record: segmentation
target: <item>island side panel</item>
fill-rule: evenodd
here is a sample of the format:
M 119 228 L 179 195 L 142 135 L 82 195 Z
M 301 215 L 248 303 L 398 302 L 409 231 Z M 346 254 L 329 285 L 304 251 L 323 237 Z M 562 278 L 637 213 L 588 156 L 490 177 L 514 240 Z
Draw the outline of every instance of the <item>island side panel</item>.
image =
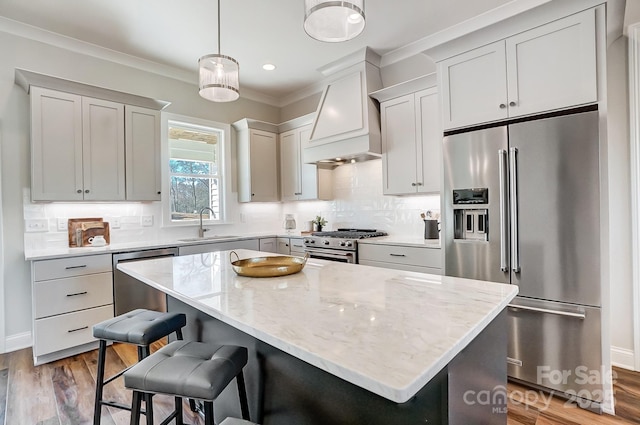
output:
M 449 424 L 458 424 L 506 425 L 507 421 L 507 312 L 503 311 L 460 353 L 447 365 L 448 373 L 448 380 Z
M 168 311 L 186 313 L 187 325 L 183 331 L 185 340 L 193 340 L 246 346 L 249 350 L 249 362 L 244 371 L 252 420 L 264 425 L 279 424 L 303 424 L 307 425 L 348 424 L 388 425 L 397 423 L 410 424 L 447 424 L 447 369 L 443 370 L 412 398 L 406 403 L 398 404 L 343 380 L 256 339 L 172 297 L 168 297 Z M 216 424 L 227 416 L 240 417 L 240 413 L 236 387 L 234 383 L 221 394 L 215 405 Z

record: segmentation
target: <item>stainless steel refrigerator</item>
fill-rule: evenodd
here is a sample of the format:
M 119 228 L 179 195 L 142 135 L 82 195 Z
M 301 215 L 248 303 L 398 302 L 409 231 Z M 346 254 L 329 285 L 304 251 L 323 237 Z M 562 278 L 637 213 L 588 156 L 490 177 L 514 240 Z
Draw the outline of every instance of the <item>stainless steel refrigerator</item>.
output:
M 602 380 L 594 375 L 602 371 L 600 229 L 600 175 L 598 111 L 588 110 L 565 115 L 543 118 L 445 135 L 443 149 L 445 171 L 443 200 L 445 219 L 445 275 L 514 284 L 519 286 L 519 295 L 509 307 L 508 376 L 540 387 L 561 391 L 571 398 L 577 397 L 582 406 L 599 409 L 603 393 Z

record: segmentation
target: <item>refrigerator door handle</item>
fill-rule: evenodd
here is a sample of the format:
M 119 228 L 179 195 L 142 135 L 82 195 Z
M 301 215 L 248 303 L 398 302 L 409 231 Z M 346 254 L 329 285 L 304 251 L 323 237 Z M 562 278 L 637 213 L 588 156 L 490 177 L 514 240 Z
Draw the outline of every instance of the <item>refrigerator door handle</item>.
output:
M 530 311 L 549 314 L 552 314 L 580 319 L 582 320 L 586 319 L 586 313 L 576 313 L 550 309 L 535 307 L 525 306 L 512 304 L 508 304 L 508 307 L 512 309 L 517 309 Z
M 511 228 L 511 266 L 514 273 L 520 273 L 519 250 L 518 219 L 518 201 L 517 197 L 518 181 L 517 183 L 518 173 L 517 166 L 518 162 L 517 158 L 518 150 L 514 147 L 509 148 L 509 159 L 510 165 L 509 169 L 510 175 L 510 210 L 511 214 L 510 218 Z
M 499 158 L 499 175 L 500 217 L 500 268 L 502 272 L 509 272 L 508 259 L 508 209 L 507 176 L 507 151 L 503 149 L 498 150 Z

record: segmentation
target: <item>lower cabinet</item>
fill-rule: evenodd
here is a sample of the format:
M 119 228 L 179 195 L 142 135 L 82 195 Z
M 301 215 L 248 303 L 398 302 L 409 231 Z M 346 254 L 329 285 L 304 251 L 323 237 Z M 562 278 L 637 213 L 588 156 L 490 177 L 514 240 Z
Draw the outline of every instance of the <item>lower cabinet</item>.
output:
M 277 238 L 261 238 L 259 241 L 259 250 L 265 252 L 278 253 L 278 245 Z
M 303 242 L 303 239 L 299 237 L 277 237 L 277 251 L 279 254 L 297 256 L 304 257 L 305 254 Z
M 358 264 L 394 269 L 419 272 L 433 274 L 442 274 L 442 262 L 441 249 L 437 247 L 426 247 L 372 244 L 360 243 L 358 249 Z
M 32 288 L 33 348 L 34 364 L 38 365 L 94 349 L 98 345 L 92 334 L 93 325 L 113 317 L 114 313 L 113 307 L 112 254 L 95 255 L 36 261 L 32 261 Z

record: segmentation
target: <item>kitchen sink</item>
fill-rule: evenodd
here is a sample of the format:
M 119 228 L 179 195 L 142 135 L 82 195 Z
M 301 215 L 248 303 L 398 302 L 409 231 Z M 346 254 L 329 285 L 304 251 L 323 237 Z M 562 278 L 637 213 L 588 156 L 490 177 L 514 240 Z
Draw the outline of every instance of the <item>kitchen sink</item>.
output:
M 198 237 L 182 239 L 179 239 L 179 241 L 184 242 L 211 241 L 212 241 L 224 239 L 232 239 L 237 238 L 240 236 L 228 235 L 211 235 L 213 236 Z

